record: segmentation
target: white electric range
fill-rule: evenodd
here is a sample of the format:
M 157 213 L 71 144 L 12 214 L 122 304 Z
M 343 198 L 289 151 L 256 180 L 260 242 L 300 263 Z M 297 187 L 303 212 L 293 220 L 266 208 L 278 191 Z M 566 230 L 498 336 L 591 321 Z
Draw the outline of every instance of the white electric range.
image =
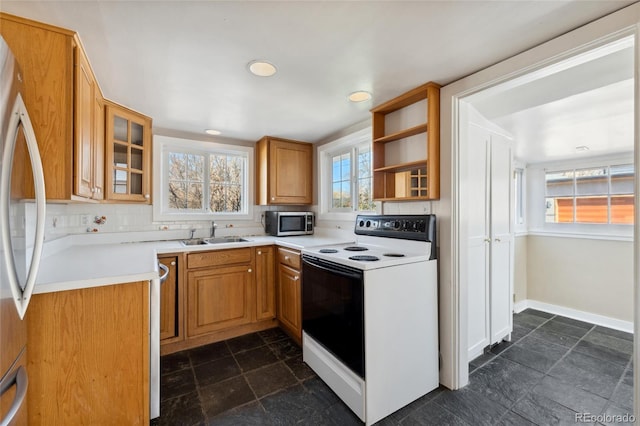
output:
M 314 247 L 302 250 L 303 268 L 302 277 L 303 359 L 367 425 L 374 423 L 438 387 L 438 349 L 436 227 L 434 215 L 358 216 L 355 226 L 356 243 Z

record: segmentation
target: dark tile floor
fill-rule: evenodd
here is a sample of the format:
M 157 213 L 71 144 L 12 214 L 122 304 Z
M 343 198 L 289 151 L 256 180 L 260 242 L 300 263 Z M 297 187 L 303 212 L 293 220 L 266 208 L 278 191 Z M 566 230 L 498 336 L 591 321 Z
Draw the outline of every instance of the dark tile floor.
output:
M 470 384 L 459 391 L 438 389 L 382 420 L 378 425 L 527 425 L 576 424 L 576 413 L 587 413 L 600 417 L 601 424 L 633 411 L 632 335 L 563 317 L 529 309 L 514 316 L 514 330 L 511 342 L 504 342 L 470 363 Z M 162 357 L 161 417 L 152 421 L 152 425 L 357 425 L 362 424 L 325 384 L 302 362 L 301 349 L 278 328 L 249 335 Z

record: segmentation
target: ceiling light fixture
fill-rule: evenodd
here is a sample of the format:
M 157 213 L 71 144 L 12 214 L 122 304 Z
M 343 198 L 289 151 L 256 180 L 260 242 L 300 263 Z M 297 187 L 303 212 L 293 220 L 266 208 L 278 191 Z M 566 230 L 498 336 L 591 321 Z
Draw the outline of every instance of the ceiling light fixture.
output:
M 222 133 L 218 130 L 212 129 L 206 129 L 205 132 L 206 133 L 210 135 L 219 135 Z
M 272 64 L 263 60 L 255 60 L 248 63 L 248 68 L 251 73 L 257 76 L 268 77 L 274 75 L 277 71 L 276 67 Z
M 589 147 L 584 145 L 580 145 L 582 146 L 576 146 L 575 148 L 576 152 L 585 152 L 589 150 Z
M 370 100 L 372 96 L 370 92 L 364 91 L 357 91 L 350 94 L 349 93 L 348 99 L 352 102 L 361 102 Z

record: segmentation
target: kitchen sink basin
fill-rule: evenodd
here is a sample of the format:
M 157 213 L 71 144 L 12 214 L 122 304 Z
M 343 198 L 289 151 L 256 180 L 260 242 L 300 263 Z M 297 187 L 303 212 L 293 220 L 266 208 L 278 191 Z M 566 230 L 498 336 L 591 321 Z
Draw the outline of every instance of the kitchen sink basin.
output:
M 221 237 L 217 238 L 208 238 L 203 240 L 210 244 L 217 244 L 226 243 L 240 242 L 244 242 L 249 241 L 240 237 Z
M 181 243 L 186 246 L 206 245 L 213 244 L 218 244 L 240 242 L 245 242 L 249 241 L 240 237 L 220 237 L 218 238 L 198 238 L 183 240 L 181 240 Z
M 182 240 L 181 243 L 186 246 L 200 245 L 204 245 L 208 244 L 206 240 L 201 238 L 193 238 L 195 239 Z

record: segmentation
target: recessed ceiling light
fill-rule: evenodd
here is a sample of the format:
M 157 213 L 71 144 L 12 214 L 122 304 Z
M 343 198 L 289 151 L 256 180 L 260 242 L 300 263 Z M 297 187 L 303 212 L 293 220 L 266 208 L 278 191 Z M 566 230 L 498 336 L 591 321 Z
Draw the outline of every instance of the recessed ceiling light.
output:
M 219 135 L 222 133 L 218 130 L 212 129 L 206 129 L 205 132 L 206 133 L 210 135 Z
M 372 96 L 370 92 L 364 91 L 357 91 L 350 94 L 349 93 L 348 99 L 352 102 L 361 102 L 365 101 L 370 100 Z
M 274 75 L 277 71 L 276 67 L 272 64 L 263 60 L 254 60 L 249 63 L 248 66 L 249 71 L 256 76 L 267 77 Z
M 576 146 L 575 148 L 576 152 L 585 152 L 589 150 L 589 147 L 584 145 L 580 146 Z

